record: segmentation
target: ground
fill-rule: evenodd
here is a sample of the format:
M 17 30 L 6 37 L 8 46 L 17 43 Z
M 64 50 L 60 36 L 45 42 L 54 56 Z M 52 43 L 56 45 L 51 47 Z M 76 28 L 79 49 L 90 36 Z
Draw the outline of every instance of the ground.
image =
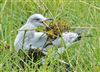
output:
M 9 71 L 19 71 L 17 70 L 24 71 L 30 71 L 35 72 L 36 70 L 42 72 L 63 72 L 65 71 L 65 67 L 63 64 L 59 64 L 57 60 L 63 60 L 68 63 L 69 63 L 72 69 L 77 72 L 100 72 L 100 29 L 99 31 L 100 25 L 100 0 L 52 0 L 54 1 L 50 0 L 0 0 L 0 40 L 0 71 L 6 72 Z M 34 13 L 38 13 L 42 14 L 47 17 L 54 18 L 54 19 L 64 21 L 62 20 L 68 21 L 71 27 L 74 28 L 87 28 L 88 30 L 88 34 L 92 35 L 92 37 L 83 37 L 80 41 L 76 43 L 64 52 L 59 58 L 55 58 L 54 54 L 56 50 L 56 48 L 55 47 L 49 50 L 48 49 L 48 54 L 49 54 L 44 65 L 43 65 L 38 69 L 37 65 L 39 62 L 39 61 L 35 63 L 35 67 L 33 68 L 32 68 L 28 66 L 30 65 L 26 64 L 26 68 L 23 70 L 20 66 L 19 62 L 21 59 L 15 50 L 13 45 L 15 37 L 16 37 L 18 29 L 25 23 L 28 17 Z M 50 65 L 48 67 L 47 65 L 50 61 Z M 12 67 L 13 65 L 13 69 Z

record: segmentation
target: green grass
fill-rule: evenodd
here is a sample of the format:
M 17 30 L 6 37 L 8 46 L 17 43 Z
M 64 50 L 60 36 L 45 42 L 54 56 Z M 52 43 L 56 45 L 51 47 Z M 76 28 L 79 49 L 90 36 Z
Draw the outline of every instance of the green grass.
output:
M 100 29 L 100 0 L 60 0 L 20 0 L 0 0 L 0 40 L 0 71 L 7 72 L 18 71 L 18 67 L 21 71 L 29 72 L 27 71 L 34 72 L 37 70 L 40 72 L 65 72 L 65 65 L 63 64 L 59 64 L 58 60 L 60 59 L 65 61 L 69 63 L 73 69 L 77 72 L 100 72 L 100 32 L 99 27 Z M 37 65 L 39 61 L 37 62 L 36 63 L 34 68 L 29 67 L 29 65 L 25 63 L 26 67 L 24 71 L 20 66 L 19 61 L 22 58 L 18 56 L 18 55 L 14 49 L 13 45 L 15 37 L 16 37 L 18 29 L 25 23 L 28 17 L 34 13 L 38 13 L 42 14 L 47 17 L 53 18 L 59 20 L 67 20 L 70 24 L 71 27 L 84 27 L 89 28 L 89 29 L 88 33 L 94 36 L 92 37 L 83 37 L 81 41 L 76 43 L 70 48 L 65 51 L 59 58 L 56 58 L 54 54 L 56 50 L 56 48 L 53 48 L 49 50 L 48 51 L 49 54 L 44 65 L 39 68 L 41 69 L 36 69 L 38 68 Z M 11 46 L 10 47 L 8 50 L 7 48 L 7 44 Z M 48 70 L 47 67 L 48 62 L 52 63 L 48 66 Z M 12 65 L 13 63 L 14 67 L 12 69 Z M 54 68 L 54 65 L 58 66 Z M 5 66 L 2 65 L 6 64 L 5 65 Z

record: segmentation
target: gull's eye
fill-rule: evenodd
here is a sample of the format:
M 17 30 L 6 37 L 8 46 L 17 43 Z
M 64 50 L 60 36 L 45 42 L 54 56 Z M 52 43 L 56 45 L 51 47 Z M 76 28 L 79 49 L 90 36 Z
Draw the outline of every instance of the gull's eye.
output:
M 41 19 L 37 18 L 34 20 L 38 21 Z

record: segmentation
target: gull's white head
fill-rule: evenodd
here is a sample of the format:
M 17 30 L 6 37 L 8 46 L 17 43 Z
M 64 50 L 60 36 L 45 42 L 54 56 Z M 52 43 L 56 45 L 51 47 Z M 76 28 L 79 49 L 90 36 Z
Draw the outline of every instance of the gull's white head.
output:
M 27 24 L 32 24 L 36 27 L 41 26 L 45 26 L 43 25 L 48 26 L 42 22 L 47 21 L 51 21 L 52 19 L 44 17 L 43 15 L 39 14 L 34 14 L 30 16 L 27 21 Z

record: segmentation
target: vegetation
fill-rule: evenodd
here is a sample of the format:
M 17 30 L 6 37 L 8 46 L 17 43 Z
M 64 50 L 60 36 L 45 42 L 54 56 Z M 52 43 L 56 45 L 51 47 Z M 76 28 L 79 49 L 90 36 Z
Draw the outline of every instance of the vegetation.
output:
M 0 0 L 0 41 L 0 71 L 7 72 L 9 71 L 14 72 L 18 71 L 33 72 L 39 71 L 40 72 L 65 72 L 65 65 L 59 63 L 59 60 L 63 60 L 68 63 L 69 63 L 72 69 L 77 72 L 100 72 L 100 37 L 99 39 L 100 33 L 100 29 L 99 31 L 100 25 L 100 0 L 52 0 L 54 1 L 50 0 Z M 14 44 L 14 40 L 17 34 L 18 29 L 25 23 L 28 17 L 34 13 L 38 13 L 42 14 L 47 17 L 53 18 L 60 21 L 60 20 L 63 21 L 64 20 L 69 22 L 71 27 L 74 28 L 87 28 L 88 30 L 89 31 L 85 34 L 90 34 L 93 36 L 91 37 L 82 37 L 81 41 L 78 42 L 74 44 L 61 55 L 60 55 L 59 59 L 58 57 L 55 57 L 56 47 L 54 47 L 48 50 L 48 57 L 47 57 L 45 62 L 44 65 L 40 66 L 40 68 L 37 66 L 40 61 L 38 61 L 35 63 L 33 69 L 32 66 L 31 68 L 29 64 L 25 63 L 25 68 L 23 69 L 20 64 L 19 61 L 23 59 L 17 54 L 17 53 L 14 49 L 13 42 Z M 48 63 L 50 63 L 51 64 L 47 66 Z

